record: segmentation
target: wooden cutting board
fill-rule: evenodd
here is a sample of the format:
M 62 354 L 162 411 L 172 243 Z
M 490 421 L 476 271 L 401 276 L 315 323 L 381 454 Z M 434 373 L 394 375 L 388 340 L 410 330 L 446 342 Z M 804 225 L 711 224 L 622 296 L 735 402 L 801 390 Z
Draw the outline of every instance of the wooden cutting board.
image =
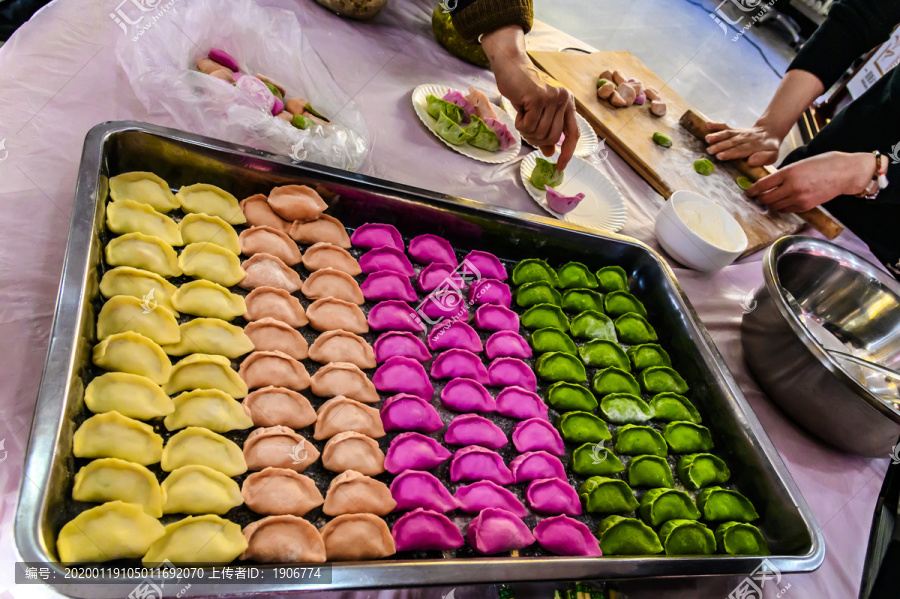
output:
M 579 112 L 591 125 L 600 137 L 667 200 L 677 189 L 694 191 L 718 202 L 741 224 L 749 240 L 747 255 L 764 248 L 782 236 L 799 231 L 805 224 L 794 215 L 770 212 L 746 197 L 734 180 L 741 175 L 733 165 L 716 161 L 706 151 L 706 144 L 679 125 L 679 119 L 691 106 L 629 51 L 610 51 L 588 54 L 534 51 L 529 53 L 535 63 L 574 94 Z M 655 117 L 650 113 L 648 104 L 617 109 L 596 97 L 596 81 L 599 74 L 606 69 L 620 71 L 625 77 L 638 79 L 647 87 L 657 89 L 667 104 L 667 114 L 663 117 Z M 698 175 L 693 168 L 693 162 L 701 158 L 711 158 L 716 165 L 716 172 L 709 176 Z M 654 132 L 660 132 L 672 137 L 673 146 L 667 149 L 656 145 L 651 138 Z

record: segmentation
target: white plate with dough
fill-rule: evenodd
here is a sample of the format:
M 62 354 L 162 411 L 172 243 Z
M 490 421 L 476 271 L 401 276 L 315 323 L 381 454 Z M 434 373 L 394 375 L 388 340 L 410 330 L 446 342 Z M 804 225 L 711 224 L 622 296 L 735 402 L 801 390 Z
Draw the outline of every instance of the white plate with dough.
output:
M 412 102 L 414 110 L 426 127 L 442 142 L 452 149 L 471 158 L 482 162 L 496 164 L 508 162 L 516 158 L 520 151 L 522 146 L 520 133 L 515 129 L 514 119 L 508 113 L 498 106 L 492 103 L 491 105 L 497 115 L 497 120 L 506 126 L 514 137 L 515 143 L 507 149 L 490 152 L 465 143 L 458 146 L 448 142 L 436 132 L 436 120 L 427 113 L 427 104 L 426 97 L 430 94 L 442 99 L 452 88 L 438 84 L 422 84 L 414 89 L 412 93 Z M 457 89 L 465 95 L 466 89 Z
M 576 120 L 579 133 L 579 138 L 574 151 L 574 156 L 584 157 L 592 155 L 598 151 L 599 147 L 599 141 L 597 135 L 590 125 L 581 115 L 576 112 Z M 511 117 L 514 124 L 517 113 L 511 102 L 505 97 L 501 96 L 501 106 Z
M 573 157 L 565 169 L 563 182 L 555 189 L 565 195 L 572 196 L 580 192 L 586 194 L 584 198 L 573 211 L 563 214 L 552 211 L 546 201 L 546 191 L 537 188 L 531 183 L 530 178 L 538 157 L 556 162 L 559 156 L 559 150 L 551 157 L 545 157 L 541 151 L 537 150 L 525 156 L 521 161 L 520 176 L 526 190 L 540 206 L 548 212 L 561 220 L 589 228 L 599 229 L 608 232 L 617 232 L 626 224 L 627 210 L 623 196 L 612 182 L 594 166 L 581 158 Z

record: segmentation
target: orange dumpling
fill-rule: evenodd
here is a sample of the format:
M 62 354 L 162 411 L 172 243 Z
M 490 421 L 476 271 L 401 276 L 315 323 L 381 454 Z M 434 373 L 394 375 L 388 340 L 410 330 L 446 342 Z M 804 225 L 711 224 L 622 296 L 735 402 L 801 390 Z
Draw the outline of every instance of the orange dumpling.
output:
M 360 305 L 366 302 L 358 283 L 353 277 L 343 271 L 328 267 L 312 273 L 304 282 L 301 289 L 302 293 L 309 299 L 313 300 L 330 297 L 339 299 Z
M 335 518 L 322 527 L 320 532 L 324 542 L 328 561 L 367 560 L 382 558 L 392 555 L 396 552 L 394 541 L 389 529 L 383 520 L 374 514 L 346 514 Z
M 355 470 L 367 476 L 375 476 L 384 472 L 384 454 L 375 440 L 363 434 L 353 431 L 346 431 L 333 436 L 325 445 L 322 452 L 322 465 L 328 470 L 339 473 L 348 470 Z
M 247 507 L 256 513 L 267 515 L 287 515 L 302 516 L 324 503 L 324 498 L 312 479 L 291 469 L 285 468 L 267 467 L 260 471 L 252 473 L 245 479 L 241 488 L 241 494 Z
M 264 253 L 278 257 L 287 265 L 292 266 L 302 262 L 302 255 L 296 243 L 282 231 L 269 226 L 255 226 L 240 232 L 239 241 L 242 254 L 250 256 L 260 253 Z
M 249 323 L 244 328 L 244 333 L 250 338 L 256 350 L 265 351 L 280 351 L 297 360 L 305 359 L 308 354 L 308 346 L 307 342 L 301 333 L 287 324 L 276 319 L 267 317 Z
M 239 204 L 249 225 L 254 226 L 268 226 L 286 233 L 291 229 L 291 222 L 286 221 L 276 214 L 269 205 L 266 196 L 262 194 L 256 194 L 243 200 Z
M 288 221 L 298 221 L 305 222 L 317 220 L 327 207 L 327 205 L 318 193 L 313 189 L 304 185 L 287 185 L 273 188 L 268 197 L 268 202 L 274 212 L 282 218 Z
M 365 403 L 375 403 L 381 400 L 373 383 L 359 367 L 350 363 L 332 362 L 318 369 L 310 380 L 310 386 L 312 393 L 320 397 L 333 397 L 341 395 Z
M 308 388 L 310 384 L 310 378 L 303 364 L 285 353 L 278 351 L 254 351 L 243 360 L 239 369 L 239 375 L 247 385 L 248 389 L 271 386 L 284 387 L 298 391 Z
M 358 305 L 341 299 L 329 297 L 316 300 L 308 307 L 306 314 L 311 326 L 318 331 L 326 331 L 340 329 L 358 334 L 367 333 L 369 329 L 366 317 Z
M 385 436 L 384 430 L 379 410 L 343 396 L 337 396 L 323 403 L 317 411 L 317 419 L 314 434 L 314 439 L 319 440 L 327 439 L 345 431 L 355 431 L 375 439 Z
M 310 359 L 323 364 L 331 362 L 342 362 L 354 364 L 362 369 L 374 368 L 377 364 L 373 348 L 361 337 L 347 331 L 337 329 L 320 334 L 310 348 L 308 354 Z
M 357 260 L 346 250 L 339 246 L 331 243 L 323 242 L 318 242 L 308 248 L 302 259 L 303 265 L 311 272 L 330 267 L 347 273 L 352 276 L 356 276 L 361 274 L 361 269 Z
M 396 508 L 397 503 L 393 498 L 390 490 L 386 484 L 354 470 L 346 470 L 333 479 L 328 489 L 324 502 L 323 511 L 326 515 L 333 516 L 355 513 L 370 513 L 382 516 L 389 514 Z
M 256 426 L 270 426 L 281 425 L 296 429 L 301 429 L 316 422 L 317 416 L 308 399 L 296 391 L 282 387 L 266 386 L 251 392 L 242 402 L 243 409 Z
M 310 442 L 290 428 L 282 426 L 274 426 L 254 430 L 248 436 L 244 443 L 243 454 L 249 470 L 262 470 L 267 467 L 288 468 L 301 473 L 319 458 L 319 452 Z
M 290 227 L 289 236 L 300 244 L 314 244 L 322 242 L 329 243 L 345 249 L 351 248 L 352 246 L 348 233 L 340 221 L 328 215 L 322 214 L 318 219 L 308 222 L 294 222 Z
M 251 290 L 261 287 L 273 287 L 283 289 L 289 293 L 298 291 L 303 283 L 298 273 L 289 267 L 279 258 L 273 255 L 264 253 L 258 253 L 243 262 L 241 266 L 246 275 L 239 283 L 240 287 Z
M 277 515 L 263 518 L 248 525 L 242 530 L 247 543 L 247 549 L 241 554 L 240 559 L 250 559 L 264 563 L 307 563 L 324 562 L 326 558 L 325 546 L 321 535 L 314 525 L 302 518 L 291 515 Z
M 249 321 L 256 321 L 266 318 L 274 318 L 296 329 L 309 323 L 299 299 L 283 289 L 263 286 L 254 289 L 245 297 L 246 309 L 245 318 Z

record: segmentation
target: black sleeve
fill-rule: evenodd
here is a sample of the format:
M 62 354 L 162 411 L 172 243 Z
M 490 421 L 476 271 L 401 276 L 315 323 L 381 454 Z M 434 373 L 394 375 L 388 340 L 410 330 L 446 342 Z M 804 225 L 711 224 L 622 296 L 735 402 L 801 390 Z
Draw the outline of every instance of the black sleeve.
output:
M 455 0 L 443 0 L 450 11 L 453 24 L 460 35 L 467 41 L 474 41 L 481 35 L 509 25 L 516 25 L 522 28 L 525 33 L 530 32 L 533 22 L 533 9 L 532 0 Z

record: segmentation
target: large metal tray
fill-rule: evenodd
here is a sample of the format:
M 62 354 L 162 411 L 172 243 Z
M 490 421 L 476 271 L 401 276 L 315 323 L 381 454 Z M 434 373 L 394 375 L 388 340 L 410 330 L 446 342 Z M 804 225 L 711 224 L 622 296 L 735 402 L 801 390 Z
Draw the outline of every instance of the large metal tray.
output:
M 715 437 L 717 448 L 732 468 L 734 485 L 750 498 L 762 516 L 758 523 L 770 544 L 769 566 L 781 572 L 812 571 L 821 565 L 825 553 L 823 537 L 790 474 L 749 406 L 669 267 L 652 249 L 634 239 L 610 234 L 606 235 L 554 220 L 315 165 L 291 163 L 283 157 L 171 129 L 134 122 L 98 124 L 86 138 L 76 191 L 71 229 L 50 344 L 39 393 L 16 516 L 15 539 L 24 562 L 47 562 L 56 571 L 55 537 L 67 518 L 65 511 L 75 469 L 71 438 L 84 413 L 82 373 L 89 367 L 96 304 L 107 177 L 131 170 L 153 170 L 175 187 L 202 181 L 219 185 L 240 198 L 291 182 L 318 185 L 330 204 L 329 212 L 351 228 L 368 221 L 394 223 L 406 237 L 428 232 L 439 233 L 460 249 L 484 249 L 510 261 L 539 256 L 555 264 L 577 259 L 590 265 L 618 264 L 630 274 L 632 290 L 645 302 L 656 330 L 673 355 Z M 291 581 L 252 590 L 261 592 L 531 581 L 748 574 L 760 565 L 760 558 L 715 555 L 706 557 L 609 557 L 599 558 L 523 557 L 385 560 L 334 564 L 330 584 Z M 79 597 L 121 597 L 121 584 L 57 585 L 60 592 Z M 252 587 L 203 582 L 183 591 L 181 596 L 246 594 Z

